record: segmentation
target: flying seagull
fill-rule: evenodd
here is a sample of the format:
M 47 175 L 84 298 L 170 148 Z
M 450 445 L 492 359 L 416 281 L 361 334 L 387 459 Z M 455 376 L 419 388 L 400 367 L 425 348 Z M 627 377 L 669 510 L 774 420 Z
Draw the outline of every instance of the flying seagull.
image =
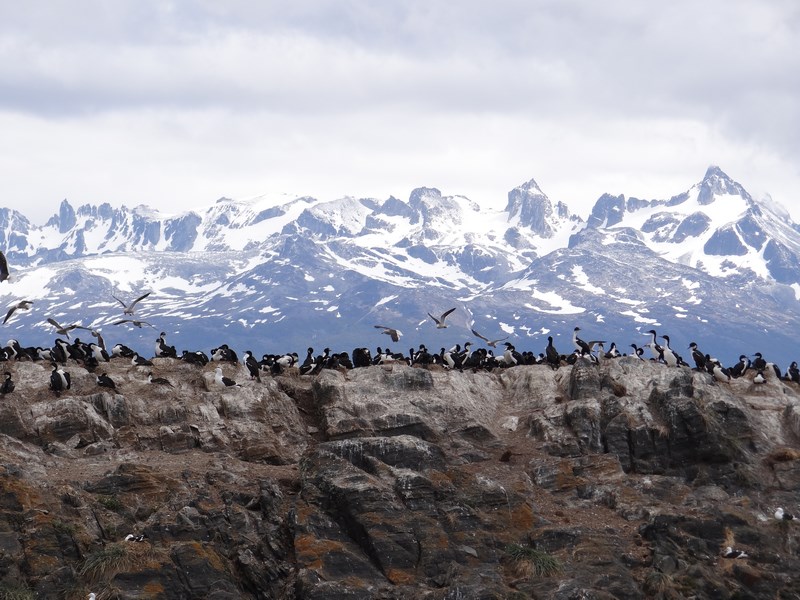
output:
M 51 318 L 47 318 L 46 321 L 54 327 L 59 335 L 63 335 L 70 339 L 68 332 L 74 329 L 79 327 L 80 325 L 74 324 L 67 326 L 61 326 L 58 322 Z
M 112 294 L 112 298 L 113 296 L 122 305 L 124 309 L 123 313 L 126 315 L 133 315 L 135 310 L 135 305 L 142 300 L 149 296 L 151 292 L 149 292 L 141 296 L 136 299 L 127 306 L 124 302 Z
M 396 329 L 380 325 L 374 325 L 375 328 L 385 330 L 380 333 L 389 335 L 393 342 L 398 342 L 400 337 L 402 336 L 402 332 Z
M 427 313 L 430 318 L 433 319 L 436 324 L 437 328 L 446 328 L 445 320 L 447 316 L 455 310 L 455 308 L 451 308 L 443 313 L 438 319 L 429 313 Z
M 20 310 L 28 310 L 33 303 L 33 301 L 25 300 L 21 300 L 11 307 L 4 318 L 3 323 L 4 324 L 8 321 L 15 311 Z
M 155 328 L 153 325 L 148 322 L 142 320 L 128 319 L 122 319 L 111 324 L 114 325 L 118 325 L 126 323 L 130 323 L 136 327 L 141 328 L 145 325 L 150 327 Z
M 9 273 L 7 260 L 3 252 L 0 250 L 0 282 L 4 281 L 9 279 Z
M 475 329 L 471 329 L 472 334 L 488 343 L 486 344 L 491 347 L 496 347 L 496 344 L 509 338 L 509 336 L 500 339 L 494 340 L 490 340 L 479 333 Z

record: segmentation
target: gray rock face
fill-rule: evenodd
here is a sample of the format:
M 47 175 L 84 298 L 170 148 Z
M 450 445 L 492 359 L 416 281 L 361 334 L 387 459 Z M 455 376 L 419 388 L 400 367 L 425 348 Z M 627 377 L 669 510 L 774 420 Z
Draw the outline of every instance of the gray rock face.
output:
M 106 369 L 119 385 L 115 394 L 96 387 L 93 375 L 72 364 L 73 389 L 57 398 L 46 386 L 48 369 L 27 361 L 11 365 L 18 389 L 0 400 L 0 590 L 25 590 L 43 597 L 58 597 L 67 588 L 76 597 L 93 592 L 124 598 L 518 598 L 763 597 L 792 597 L 800 592 L 794 573 L 800 562 L 792 551 L 800 538 L 792 526 L 771 517 L 777 505 L 794 511 L 800 484 L 800 388 L 774 378 L 759 386 L 749 374 L 722 385 L 704 373 L 628 358 L 552 368 L 536 365 L 481 372 L 454 372 L 397 365 L 322 372 L 309 378 L 292 372 L 251 382 L 237 366 L 225 365 L 241 386 L 218 389 L 210 369 L 158 358 L 154 369 L 174 383 L 172 388 L 153 388 L 138 369 L 114 360 Z M 751 558 L 734 562 L 719 555 L 728 544 L 745 550 Z M 127 533 L 145 534 L 143 542 L 125 542 Z

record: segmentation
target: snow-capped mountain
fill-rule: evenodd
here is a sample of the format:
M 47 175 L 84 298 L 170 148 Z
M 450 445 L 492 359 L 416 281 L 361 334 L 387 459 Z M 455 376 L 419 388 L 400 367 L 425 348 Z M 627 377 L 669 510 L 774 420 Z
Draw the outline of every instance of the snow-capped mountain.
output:
M 589 227 L 601 229 L 631 228 L 641 233 L 642 240 L 655 252 L 669 261 L 695 267 L 715 276 L 739 278 L 743 282 L 760 279 L 797 286 L 800 281 L 800 238 L 797 225 L 793 224 L 786 210 L 773 202 L 756 202 L 741 185 L 733 181 L 717 167 L 711 166 L 703 180 L 685 192 L 666 200 L 645 200 L 605 195 L 598 200 L 587 222 Z
M 791 335 L 800 323 L 800 310 L 793 287 L 800 294 L 800 232 L 775 203 L 757 201 L 715 166 L 699 184 L 665 201 L 601 195 L 586 223 L 563 203 L 551 201 L 532 179 L 510 191 L 503 208 L 481 206 L 462 196 L 448 196 L 433 188 L 417 188 L 407 200 L 345 197 L 331 202 L 306 197 L 264 196 L 242 201 L 223 199 L 198 211 L 169 216 L 142 206 L 132 209 L 85 205 L 75 208 L 65 200 L 47 224 L 37 227 L 16 211 L 0 208 L 0 244 L 11 265 L 12 279 L 0 285 L 0 297 L 9 305 L 22 298 L 34 300 L 33 309 L 15 315 L 4 328 L 26 344 L 50 344 L 55 334 L 45 318 L 103 328 L 106 338 L 140 346 L 146 355 L 158 331 L 167 331 L 176 347 L 206 349 L 224 343 L 258 353 L 301 350 L 310 345 L 350 350 L 356 346 L 384 346 L 389 342 L 373 325 L 394 326 L 406 333 L 401 345 L 447 346 L 471 339 L 471 327 L 491 338 L 507 336 L 517 347 L 541 352 L 550 333 L 567 353 L 572 328 L 577 325 L 623 347 L 644 342 L 640 332 L 653 328 L 671 335 L 674 345 L 696 341 L 722 357 L 768 350 L 789 361 L 796 345 Z M 136 314 L 156 329 L 110 325 L 121 318 L 121 307 L 111 295 L 129 299 L 152 290 Z M 445 330 L 432 329 L 428 315 L 456 306 Z

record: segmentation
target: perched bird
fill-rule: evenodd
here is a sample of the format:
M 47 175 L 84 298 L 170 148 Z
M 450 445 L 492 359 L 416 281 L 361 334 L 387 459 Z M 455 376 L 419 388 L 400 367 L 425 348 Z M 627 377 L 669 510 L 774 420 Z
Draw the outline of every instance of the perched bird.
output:
M 716 380 L 722 382 L 730 382 L 731 378 L 731 374 L 727 368 L 722 367 L 719 361 L 716 360 L 711 363 L 712 365 L 712 373 Z
M 9 272 L 7 260 L 3 252 L 0 250 L 0 282 L 5 281 L 9 279 Z
M 111 357 L 115 357 L 130 358 L 134 356 L 134 351 L 128 347 L 119 343 L 114 345 L 111 352 Z
M 554 369 L 559 367 L 561 358 L 559 353 L 554 345 L 552 336 L 548 336 L 548 344 L 545 351 L 546 360 L 549 365 Z
M 644 360 L 643 356 L 644 352 L 643 348 L 639 347 L 635 344 L 634 344 L 629 345 L 633 348 L 633 352 L 632 356 L 634 356 L 640 359 L 640 360 Z
M 166 340 L 166 332 L 161 332 L 155 343 L 155 357 L 168 357 L 177 358 L 177 353 L 175 347 L 167 345 Z
M 124 541 L 131 542 L 143 542 L 146 538 L 145 534 L 128 534 L 124 539 Z
M 204 352 L 200 351 L 196 351 L 182 350 L 181 360 L 185 362 L 199 366 L 203 366 L 209 362 L 209 358 Z
M 8 311 L 3 321 L 4 325 L 17 310 L 28 310 L 33 303 L 33 301 L 25 300 L 21 300 L 12 306 Z
M 81 326 L 79 325 L 75 328 L 86 330 L 90 332 L 93 337 L 97 340 L 97 345 L 104 350 L 106 350 L 105 342 L 99 330 L 89 327 Z
M 650 347 L 654 360 L 658 361 L 663 359 L 663 349 L 661 345 L 656 342 L 657 334 L 655 330 L 650 330 L 645 333 L 645 335 L 651 335 L 651 341 L 644 346 Z
M 114 382 L 109 376 L 104 373 L 99 373 L 101 374 L 97 375 L 96 382 L 99 386 L 108 388 L 112 389 L 116 389 L 116 386 Z
M 479 333 L 475 330 L 471 328 L 471 331 L 474 336 L 487 342 L 487 345 L 491 347 L 496 347 L 496 344 L 500 342 L 505 341 L 509 336 L 502 338 L 494 340 L 490 340 Z
M 745 558 L 749 556 L 742 550 L 734 549 L 729 545 L 721 555 L 725 558 L 736 559 Z
M 791 521 L 795 518 L 793 514 L 786 512 L 781 506 L 775 510 L 774 516 L 777 520 L 786 521 Z
M 140 356 L 138 353 L 134 352 L 131 358 L 131 362 L 132 366 L 153 366 L 153 362 Z
M 753 379 L 753 383 L 756 384 L 762 384 L 766 383 L 766 378 L 763 369 L 759 369 Z
M 580 327 L 575 327 L 573 331 L 573 343 L 576 349 L 576 350 L 580 351 L 580 355 L 592 355 L 593 350 L 595 345 L 602 345 L 605 341 L 599 340 L 591 341 L 587 343 L 578 336 L 577 332 L 581 330 Z
M 437 328 L 446 328 L 445 320 L 447 316 L 456 310 L 455 307 L 445 311 L 438 319 L 429 313 L 427 313 L 430 318 L 436 323 Z
M 402 332 L 396 329 L 380 325 L 374 325 L 375 328 L 384 330 L 381 333 L 389 335 L 393 342 L 398 342 L 400 337 L 402 336 Z
M 688 348 L 692 351 L 692 359 L 694 360 L 697 370 L 702 371 L 706 369 L 706 359 L 704 354 L 698 349 L 698 346 L 695 342 L 691 342 Z
M 668 335 L 662 335 L 661 338 L 666 342 L 662 349 L 662 358 L 667 365 L 673 367 L 678 365 L 680 361 L 679 356 L 671 349 L 670 344 L 670 339 Z
M 149 292 L 137 298 L 128 305 L 126 305 L 123 301 L 112 294 L 112 297 L 120 303 L 123 307 L 123 315 L 134 315 L 135 309 L 136 304 L 149 296 L 151 292 Z
M 53 370 L 51 373 L 49 386 L 52 391 L 58 395 L 63 391 L 71 389 L 71 377 L 69 373 L 61 369 L 55 362 L 53 365 Z
M 751 366 L 751 362 L 746 355 L 740 355 L 739 360 L 736 365 L 728 369 L 731 377 L 736 378 L 741 377 Z
M 169 387 L 174 387 L 171 382 L 169 382 L 166 378 L 160 377 L 153 377 L 152 372 L 148 372 L 148 383 L 157 385 L 161 385 Z
M 761 370 L 766 369 L 767 365 L 767 361 L 763 357 L 762 353 L 756 352 L 753 356 L 753 360 L 751 366 L 756 370 Z
M 79 324 L 73 324 L 66 326 L 61 326 L 58 322 L 51 318 L 47 318 L 46 321 L 55 328 L 58 335 L 62 335 L 69 339 L 70 339 L 69 332 L 79 327 Z
M 800 367 L 798 367 L 798 363 L 795 361 L 793 361 L 788 368 L 784 379 L 797 383 L 800 383 Z
M 14 391 L 15 385 L 11 375 L 9 372 L 5 372 L 5 378 L 3 382 L 0 386 L 0 395 L 5 395 Z
M 121 319 L 111 324 L 114 325 L 118 325 L 122 324 L 129 323 L 136 327 L 141 328 L 145 325 L 154 328 L 156 327 L 148 322 L 142 320 L 128 319 Z
M 96 363 L 101 361 L 108 362 L 110 358 L 107 352 L 100 345 L 92 342 L 89 346 L 90 350 L 90 354 L 92 361 Z
M 234 380 L 222 375 L 222 367 L 218 366 L 215 371 L 215 382 L 219 385 L 223 387 L 228 387 L 239 386 Z
M 260 382 L 260 367 L 259 363 L 255 358 L 250 350 L 246 350 L 244 354 L 244 363 L 249 373 L 251 379 L 254 379 Z

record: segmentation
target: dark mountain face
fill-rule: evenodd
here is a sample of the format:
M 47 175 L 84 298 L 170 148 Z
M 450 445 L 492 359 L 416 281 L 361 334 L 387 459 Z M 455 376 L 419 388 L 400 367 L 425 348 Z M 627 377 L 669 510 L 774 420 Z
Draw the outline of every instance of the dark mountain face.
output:
M 694 340 L 709 352 L 732 361 L 740 354 L 761 351 L 782 363 L 795 359 L 791 333 L 800 322 L 794 287 L 800 286 L 800 235 L 795 225 L 771 203 L 758 202 L 719 169 L 712 166 L 699 184 L 665 201 L 602 195 L 585 223 L 562 203 L 549 200 L 533 179 L 509 192 L 505 210 L 489 210 L 461 196 L 447 196 L 435 188 L 417 188 L 407 201 L 346 198 L 326 203 L 309 198 L 278 197 L 239 203 L 225 198 L 200 211 L 170 216 L 140 206 L 133 209 L 85 205 L 75 209 L 65 200 L 45 226 L 34 226 L 20 213 L 0 208 L 0 242 L 11 264 L 12 280 L 0 285 L 0 293 L 9 305 L 23 297 L 36 301 L 32 310 L 6 323 L 7 334 L 28 345 L 51 344 L 55 334 L 45 318 L 101 327 L 109 340 L 141 345 L 146 354 L 159 330 L 168 331 L 178 348 L 207 349 L 222 343 L 259 352 L 281 352 L 319 345 L 347 349 L 388 345 L 375 324 L 399 328 L 405 336 L 395 345 L 399 351 L 423 343 L 433 349 L 473 340 L 472 327 L 493 339 L 508 335 L 517 348 L 543 352 L 548 334 L 568 353 L 576 324 L 624 348 L 644 342 L 642 332 L 654 328 L 671 336 L 675 349 Z M 131 297 L 151 291 L 136 313 L 156 329 L 110 325 L 120 318 L 121 307 L 110 295 Z M 446 329 L 436 329 L 426 313 L 437 314 L 456 306 Z

